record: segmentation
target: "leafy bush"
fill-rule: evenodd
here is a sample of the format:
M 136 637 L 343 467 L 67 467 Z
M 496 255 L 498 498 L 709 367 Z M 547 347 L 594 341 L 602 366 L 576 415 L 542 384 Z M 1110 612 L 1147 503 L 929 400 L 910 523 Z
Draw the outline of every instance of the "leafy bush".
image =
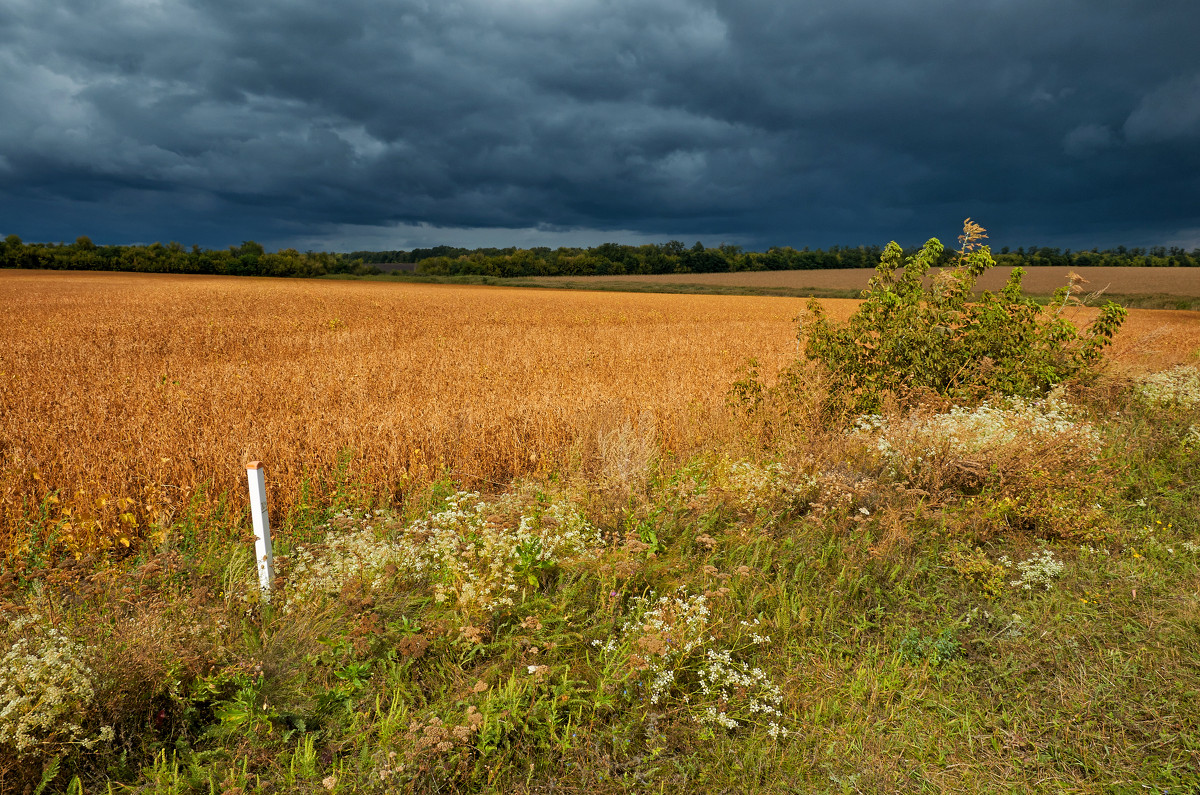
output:
M 1022 270 L 1015 268 L 1001 293 L 973 293 L 977 278 L 995 264 L 988 246 L 980 244 L 986 230 L 967 218 L 955 264 L 925 282 L 929 269 L 942 261 L 944 246 L 932 238 L 914 255 L 906 258 L 896 242 L 888 244 L 858 310 L 846 324 L 832 324 L 816 299 L 808 304 L 812 319 L 807 328 L 806 356 L 824 369 L 834 401 L 844 401 L 854 414 L 878 411 L 886 393 L 903 397 L 929 390 L 956 400 L 973 400 L 992 393 L 1026 396 L 1043 395 L 1053 386 L 1094 367 L 1126 315 L 1124 308 L 1107 301 L 1094 321 L 1081 333 L 1061 312 L 1068 303 L 1079 301 L 1072 294 L 1074 284 L 1059 289 L 1046 309 L 1021 294 Z

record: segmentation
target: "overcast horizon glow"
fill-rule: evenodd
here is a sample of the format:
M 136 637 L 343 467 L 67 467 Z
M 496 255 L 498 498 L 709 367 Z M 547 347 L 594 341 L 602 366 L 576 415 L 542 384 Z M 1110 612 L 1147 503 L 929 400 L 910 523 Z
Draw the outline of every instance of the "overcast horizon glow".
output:
M 1192 0 L 1031 0 L 965 5 L 942 0 L 795 2 L 755 0 L 341 0 L 338 4 L 308 0 L 0 0 L 0 235 L 17 234 L 27 241 L 168 242 L 222 249 L 253 238 L 271 249 L 378 250 L 434 246 L 560 246 L 680 241 L 742 247 L 919 244 L 932 235 L 951 243 L 967 215 L 988 227 L 993 246 L 1200 246 L 1200 6 Z

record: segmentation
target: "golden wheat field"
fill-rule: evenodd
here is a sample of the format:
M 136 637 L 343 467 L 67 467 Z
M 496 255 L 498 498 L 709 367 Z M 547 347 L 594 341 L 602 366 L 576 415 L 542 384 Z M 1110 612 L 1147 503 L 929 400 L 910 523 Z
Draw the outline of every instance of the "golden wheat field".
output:
M 805 302 L 794 298 L 603 293 L 430 285 L 129 274 L 0 271 L 0 302 L 5 308 L 5 339 L 0 351 L 0 530 L 12 545 L 56 527 L 61 543 L 78 548 L 132 544 L 189 510 L 196 515 L 226 492 L 236 509 L 244 498 L 245 463 L 261 459 L 266 465 L 272 514 L 284 514 L 302 502 L 327 500 L 344 483 L 369 484 L 381 498 L 395 497 L 442 474 L 483 489 L 529 472 L 618 466 L 648 441 L 685 455 L 730 432 L 723 412 L 728 388 L 754 356 L 768 375 L 796 356 L 795 320 Z M 1134 367 L 1156 367 L 1193 359 L 1200 348 L 1200 313 L 1134 310 L 1115 347 L 1116 357 Z M 848 317 L 856 301 L 826 300 L 834 318 Z
M 1195 297 L 1200 295 L 1200 268 L 1079 267 L 1074 269 L 1062 267 L 1033 267 L 1026 269 L 1023 285 L 1026 292 L 1032 294 L 1049 294 L 1068 283 L 1067 274 L 1074 271 L 1086 280 L 1088 292 L 1101 290 L 1116 295 L 1153 294 Z M 605 283 L 640 282 L 662 284 L 697 284 L 728 287 L 846 290 L 865 290 L 874 269 L 846 269 L 779 271 L 747 271 L 728 273 L 679 274 L 571 277 L 544 277 L 539 280 L 549 283 L 559 279 L 586 285 L 590 282 Z M 983 274 L 977 283 L 980 289 L 998 291 L 1003 287 L 1012 271 L 1011 267 L 996 267 Z
M 484 487 L 539 469 L 587 465 L 626 437 L 655 435 L 668 449 L 689 450 L 713 432 L 728 385 L 752 355 L 770 371 L 795 351 L 792 319 L 803 305 L 797 300 L 625 295 L 428 285 L 123 274 L 36 273 L 0 271 L 0 301 L 5 306 L 6 336 L 0 356 L 0 495 L 4 534 L 23 536 L 39 505 L 51 522 L 68 515 L 68 544 L 125 543 L 177 515 L 202 484 L 240 500 L 245 463 L 260 458 L 267 468 L 272 511 L 285 511 L 302 499 L 301 483 L 328 491 L 333 471 L 341 465 L 347 479 L 394 492 L 442 473 Z

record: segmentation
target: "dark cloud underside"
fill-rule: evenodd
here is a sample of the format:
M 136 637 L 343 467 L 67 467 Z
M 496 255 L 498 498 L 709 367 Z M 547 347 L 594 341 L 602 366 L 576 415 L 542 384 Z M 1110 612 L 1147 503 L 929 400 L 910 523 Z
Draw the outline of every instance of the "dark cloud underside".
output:
M 1096 245 L 1186 242 L 1200 236 L 1200 63 L 1194 53 L 1200 10 L 1193 2 L 892 2 L 861 0 L 835 2 L 480 0 L 465 2 L 155 0 L 0 0 L 0 229 L 32 239 L 175 240 L 220 246 L 252 237 L 277 245 L 394 247 L 464 239 L 495 242 L 691 238 L 738 241 L 750 246 L 917 241 L 934 233 L 950 237 L 968 213 L 992 228 L 996 242 Z

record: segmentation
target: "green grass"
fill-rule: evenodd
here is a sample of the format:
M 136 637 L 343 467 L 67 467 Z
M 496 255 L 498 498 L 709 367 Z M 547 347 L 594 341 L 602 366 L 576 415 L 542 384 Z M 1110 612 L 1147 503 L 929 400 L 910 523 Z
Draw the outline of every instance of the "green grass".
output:
M 894 478 L 869 445 L 855 447 L 838 429 L 772 422 L 756 461 L 739 464 L 717 453 L 681 463 L 663 455 L 631 497 L 564 475 L 555 482 L 516 485 L 473 519 L 428 518 L 447 508 L 454 484 L 443 482 L 380 515 L 348 498 L 281 522 L 280 553 L 305 540 L 319 548 L 368 527 L 375 541 L 429 543 L 414 521 L 455 528 L 456 549 L 419 571 L 379 545 L 366 557 L 367 569 L 315 590 L 294 562 L 270 604 L 259 599 L 243 520 L 203 532 L 182 520 L 162 550 L 143 549 L 122 560 L 62 561 L 44 552 L 3 593 L 6 615 L 34 614 L 78 641 L 96 694 L 73 711 L 87 737 L 110 725 L 116 737 L 89 750 L 54 737 L 25 756 L 0 743 L 0 789 L 103 792 L 175 793 L 246 792 L 1194 792 L 1200 785 L 1200 494 L 1194 480 L 1200 452 L 1187 434 L 1200 420 L 1196 407 L 1155 404 L 1117 388 L 1076 395 L 1079 412 L 1099 428 L 1104 445 L 1099 463 L 1041 473 L 1047 490 L 1102 496 L 1102 525 L 1012 524 L 1013 484 L 998 478 L 966 491 L 919 492 Z M 522 516 L 545 549 L 580 518 L 599 534 L 585 552 L 539 556 L 533 542 L 499 551 L 487 538 L 514 538 Z M 1063 566 L 1048 588 L 1014 586 L 1021 564 L 1046 550 Z M 730 652 L 730 671 L 755 680 L 704 689 L 710 653 Z M 497 560 L 512 603 L 483 604 L 463 583 L 486 585 Z M 712 709 L 740 723 L 730 730 L 706 718 Z M 709 615 L 687 619 L 702 595 Z M 765 710 L 777 686 L 779 717 Z M 10 640 L 39 630 L 9 630 Z

